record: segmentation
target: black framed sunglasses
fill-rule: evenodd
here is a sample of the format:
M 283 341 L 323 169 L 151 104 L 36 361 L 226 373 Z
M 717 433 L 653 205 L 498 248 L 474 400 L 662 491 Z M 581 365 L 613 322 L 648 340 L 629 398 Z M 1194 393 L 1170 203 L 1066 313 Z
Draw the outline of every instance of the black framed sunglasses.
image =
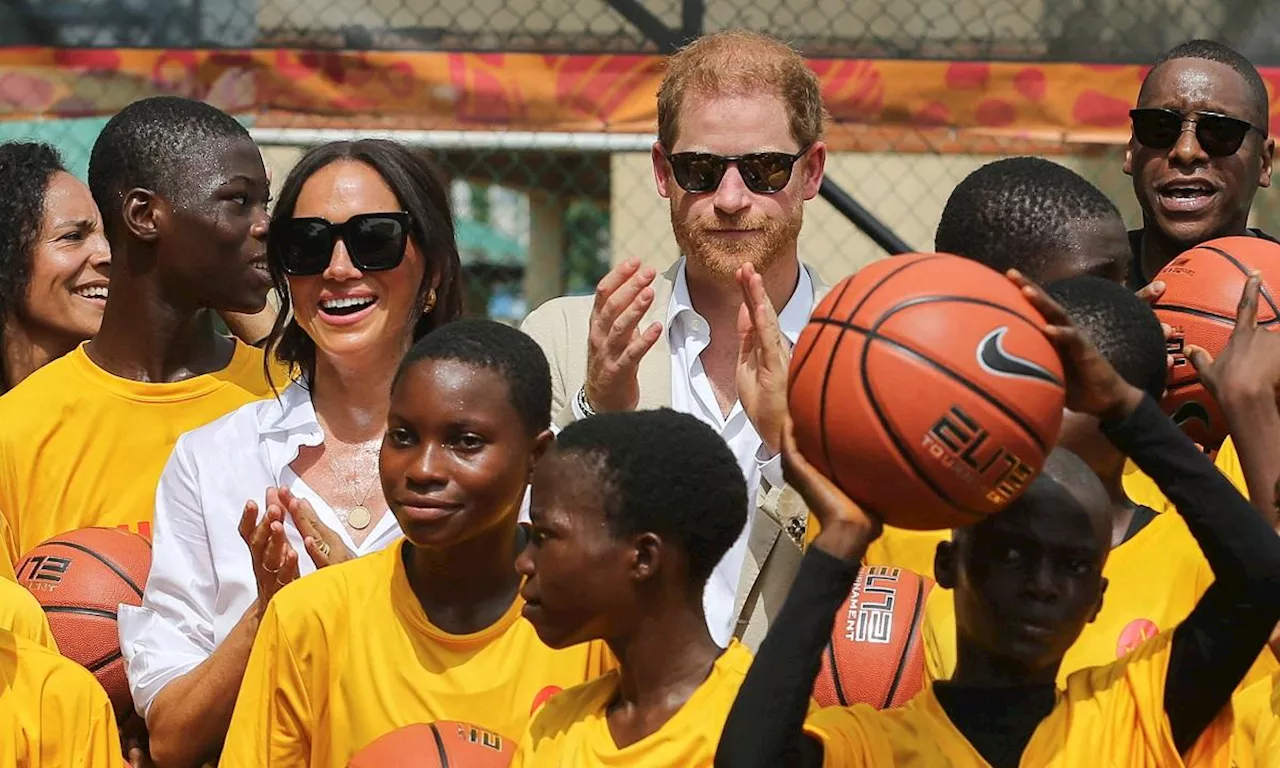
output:
M 758 194 L 774 194 L 786 187 L 791 177 L 794 164 L 810 150 L 811 144 L 793 155 L 783 152 L 763 152 L 734 156 L 723 156 L 709 153 L 693 152 L 684 152 L 667 155 L 676 183 L 688 193 L 705 193 L 717 189 L 730 163 L 736 163 L 745 185 L 751 191 Z
M 1177 110 L 1157 108 L 1145 108 L 1130 110 L 1134 138 L 1143 146 L 1153 149 L 1169 149 L 1176 144 L 1183 131 L 1184 124 L 1189 120 L 1193 123 L 1197 141 L 1205 152 L 1212 157 L 1225 157 L 1236 154 L 1250 130 L 1255 130 L 1263 137 L 1267 137 L 1267 131 L 1244 120 L 1219 113 L 1197 111 L 1184 113 Z
M 308 276 L 322 274 L 329 265 L 335 245 L 341 239 L 354 266 L 361 271 L 383 271 L 393 269 L 401 263 L 407 247 L 410 219 L 408 212 L 379 212 L 353 215 L 342 224 L 334 224 L 323 218 L 305 217 L 282 219 L 271 223 L 269 234 L 270 253 L 287 275 Z

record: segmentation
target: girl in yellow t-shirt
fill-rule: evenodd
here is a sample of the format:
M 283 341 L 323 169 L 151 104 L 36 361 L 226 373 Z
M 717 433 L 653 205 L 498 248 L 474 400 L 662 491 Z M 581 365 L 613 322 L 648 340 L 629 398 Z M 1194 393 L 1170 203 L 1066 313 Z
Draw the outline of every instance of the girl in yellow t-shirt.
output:
M 554 650 L 541 642 L 521 613 L 524 606 L 515 561 L 529 534 L 516 522 L 534 463 L 550 443 L 551 384 L 548 364 L 538 345 L 519 331 L 491 321 L 469 320 L 451 323 L 427 335 L 410 350 L 394 379 L 387 428 L 380 455 L 381 488 L 406 538 L 380 552 L 322 570 L 281 590 L 270 602 L 258 630 L 223 751 L 221 765 L 248 768 L 285 765 L 341 768 L 359 749 L 388 732 L 412 724 L 444 719 L 471 722 L 511 739 L 518 738 L 534 710 L 552 694 L 595 677 L 613 664 L 607 648 L 600 641 Z

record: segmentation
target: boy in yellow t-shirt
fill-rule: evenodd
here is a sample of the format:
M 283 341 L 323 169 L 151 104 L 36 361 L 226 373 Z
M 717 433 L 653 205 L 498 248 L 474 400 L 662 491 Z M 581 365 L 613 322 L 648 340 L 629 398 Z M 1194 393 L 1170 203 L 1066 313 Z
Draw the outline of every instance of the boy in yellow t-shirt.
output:
M 806 718 L 808 693 L 831 631 L 833 613 L 848 591 L 868 542 L 878 534 L 880 525 L 798 455 L 789 429 L 782 449 L 787 477 L 822 523 L 822 532 L 807 552 L 786 605 L 761 648 L 726 722 L 716 759 L 717 768 L 857 766 L 1076 768 L 1089 765 L 1152 768 L 1231 765 L 1231 694 L 1280 617 L 1280 543 L 1234 489 L 1148 395 L 1119 376 L 1055 302 L 1032 285 L 1018 282 L 1048 323 L 1046 333 L 1059 347 L 1067 377 L 1068 408 L 1099 417 L 1103 433 L 1161 486 L 1195 535 L 1218 578 L 1182 625 L 1149 639 L 1122 660 L 1073 674 L 1061 693 L 1054 684 L 1064 654 L 1102 603 L 1106 583 L 1102 575 L 1114 528 L 1109 495 L 1093 470 L 1066 449 L 1054 449 L 1040 474 L 1007 509 L 956 533 L 954 540 L 939 547 L 938 586 L 956 592 L 958 663 L 953 678 L 932 683 L 903 708 L 879 711 L 863 706 L 826 708 Z
M 531 499 L 533 538 L 517 564 L 527 576 L 525 613 L 544 641 L 555 648 L 604 639 L 622 663 L 619 669 L 554 697 L 529 725 L 512 768 L 648 768 L 652 766 L 710 766 L 724 721 L 751 662 L 751 653 L 735 638 L 722 651 L 707 631 L 702 595 L 711 571 L 736 540 L 746 523 L 747 490 L 740 467 L 723 439 L 693 416 L 664 410 L 599 415 L 567 426 L 535 471 Z
M 1128 458 L 1100 431 L 1097 417 L 1066 411 L 1058 444 L 1082 458 L 1101 480 L 1111 502 L 1111 550 L 1103 570 L 1108 592 L 1096 617 L 1083 630 L 1062 661 L 1057 680 L 1062 687 L 1076 670 L 1108 664 L 1126 655 L 1148 639 L 1184 620 L 1213 580 L 1213 573 L 1183 520 L 1176 514 L 1161 514 L 1135 503 L 1127 494 L 1123 482 Z M 1152 310 L 1125 287 L 1104 279 L 1084 276 L 1061 280 L 1046 289 L 1123 379 L 1158 401 L 1164 394 L 1166 369 L 1165 343 L 1159 322 Z M 934 590 L 927 605 L 923 629 L 928 679 L 949 679 L 955 671 L 955 614 L 951 590 Z
M 106 693 L 89 672 L 53 651 L 5 629 L 0 629 L 0 766 L 20 766 L 24 768 L 120 768 L 124 764 L 113 711 Z
M 233 768 L 295 767 L 341 768 L 363 747 L 389 732 L 411 724 L 451 719 L 471 723 L 515 741 L 533 713 L 553 693 L 596 677 L 615 664 L 605 644 L 599 641 L 556 650 L 545 645 L 521 614 L 525 602 L 518 594 L 523 580 L 514 563 L 530 534 L 516 522 L 534 463 L 550 443 L 551 384 L 548 363 L 537 344 L 517 330 L 488 320 L 463 320 L 443 326 L 413 345 L 394 379 L 380 469 L 384 494 L 407 540 L 359 560 L 323 569 L 281 590 L 271 601 L 259 627 L 219 764 Z
M 268 184 L 260 153 L 244 128 L 227 114 L 195 100 L 161 96 L 132 103 L 110 120 L 94 145 L 87 177 L 112 249 L 111 285 L 102 324 L 96 338 L 39 370 L 0 399 L 0 510 L 11 527 L 17 552 L 10 553 L 11 562 L 45 539 L 66 531 L 91 526 L 123 527 L 148 536 L 158 478 L 178 436 L 270 392 L 264 373 L 262 352 L 216 333 L 214 311 L 255 312 L 264 308 L 271 281 L 265 267 Z

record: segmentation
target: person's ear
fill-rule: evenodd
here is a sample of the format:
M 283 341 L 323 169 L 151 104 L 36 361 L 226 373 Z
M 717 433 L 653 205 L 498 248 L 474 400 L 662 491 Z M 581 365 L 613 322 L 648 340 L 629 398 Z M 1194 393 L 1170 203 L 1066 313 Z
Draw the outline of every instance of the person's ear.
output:
M 1131 136 L 1126 145 L 1122 170 L 1126 175 L 1133 176 L 1133 157 L 1136 147 L 1136 140 Z
M 124 224 L 130 235 L 139 240 L 152 243 L 157 239 L 162 220 L 169 216 L 171 212 L 166 202 L 152 191 L 135 187 L 124 194 L 121 209 Z
M 633 552 L 630 565 L 631 576 L 636 581 L 645 581 L 654 578 L 661 568 L 665 554 L 663 540 L 655 533 L 643 533 L 634 537 L 632 542 Z
M 954 541 L 943 541 L 938 544 L 935 552 L 934 565 L 935 582 L 941 587 L 947 589 L 954 589 L 957 582 L 957 553 Z
M 813 144 L 811 149 L 801 161 L 803 173 L 802 199 L 807 200 L 812 199 L 818 195 L 822 184 L 827 156 L 827 149 L 824 142 L 818 141 Z
M 540 458 L 544 456 L 552 445 L 556 444 L 556 433 L 548 429 L 543 429 L 534 440 L 534 447 L 529 453 L 529 480 L 531 484 L 534 479 L 534 467 Z
M 1260 151 L 1261 167 L 1258 182 L 1259 187 L 1265 188 L 1271 185 L 1272 166 L 1274 157 L 1275 146 L 1275 142 L 1273 138 L 1267 138 L 1263 143 Z
M 656 188 L 662 198 L 670 198 L 674 191 L 674 181 L 671 175 L 666 152 L 660 143 L 655 141 L 651 148 L 651 159 Z
M 1094 622 L 1102 609 L 1104 604 L 1104 598 L 1106 590 L 1109 584 L 1109 580 L 1105 577 L 1101 577 L 1096 603 L 1088 618 L 1089 623 Z

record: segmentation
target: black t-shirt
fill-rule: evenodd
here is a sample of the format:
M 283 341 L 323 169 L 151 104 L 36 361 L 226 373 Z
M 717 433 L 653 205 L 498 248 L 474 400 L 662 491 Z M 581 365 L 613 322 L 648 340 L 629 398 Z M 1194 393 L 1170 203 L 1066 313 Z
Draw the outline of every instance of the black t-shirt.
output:
M 1143 232 L 1142 228 L 1127 232 L 1132 256 L 1128 273 L 1127 283 L 1130 288 L 1135 291 L 1139 290 L 1151 282 L 1152 278 L 1143 274 L 1141 259 L 1141 255 Z M 1257 237 L 1273 242 L 1280 243 L 1276 238 L 1259 229 L 1251 228 L 1247 230 L 1252 236 Z

